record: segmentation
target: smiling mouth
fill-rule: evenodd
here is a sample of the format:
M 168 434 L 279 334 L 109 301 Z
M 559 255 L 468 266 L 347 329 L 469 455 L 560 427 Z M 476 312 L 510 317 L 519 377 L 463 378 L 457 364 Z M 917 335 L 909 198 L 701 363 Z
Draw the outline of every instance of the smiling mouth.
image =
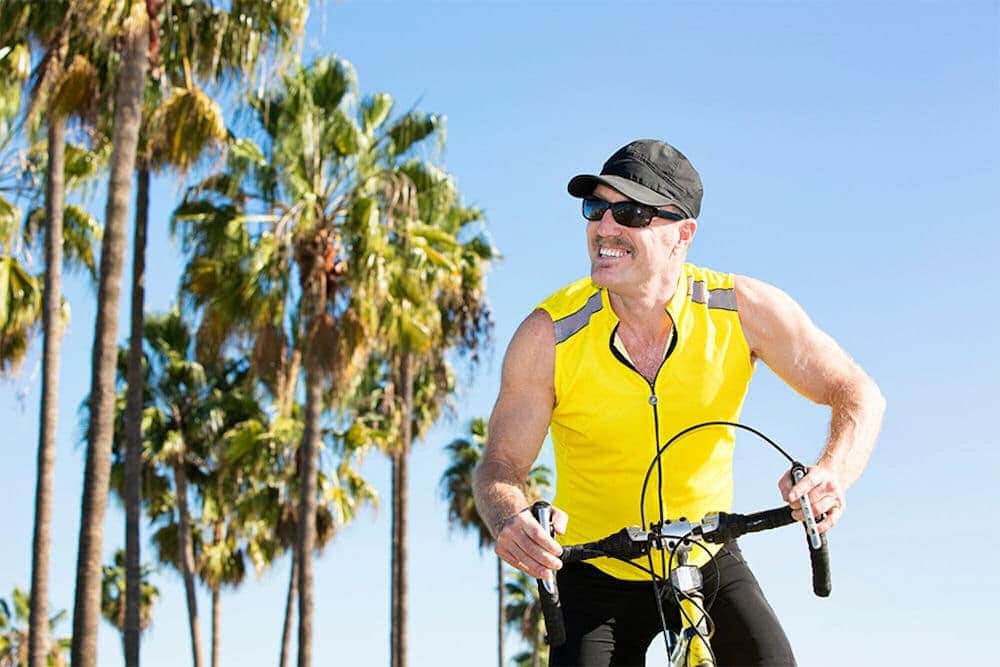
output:
M 621 248 L 611 248 L 602 246 L 598 248 L 597 254 L 599 258 L 623 258 L 630 254 L 630 252 Z

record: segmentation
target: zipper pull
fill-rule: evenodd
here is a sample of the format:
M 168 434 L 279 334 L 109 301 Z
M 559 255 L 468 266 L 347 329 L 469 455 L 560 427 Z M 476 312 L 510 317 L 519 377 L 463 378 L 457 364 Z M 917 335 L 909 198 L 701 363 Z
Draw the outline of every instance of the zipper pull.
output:
M 658 401 L 656 396 L 657 395 L 653 394 L 649 397 L 648 401 L 650 405 L 655 406 L 656 406 Z

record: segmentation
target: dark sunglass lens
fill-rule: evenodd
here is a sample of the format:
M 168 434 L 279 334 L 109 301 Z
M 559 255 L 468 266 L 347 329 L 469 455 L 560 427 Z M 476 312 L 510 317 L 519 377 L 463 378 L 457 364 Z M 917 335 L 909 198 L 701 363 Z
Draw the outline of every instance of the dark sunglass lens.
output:
M 647 226 L 651 220 L 651 212 L 648 207 L 632 202 L 618 202 L 612 206 L 613 214 L 616 222 L 624 226 L 636 228 Z
M 596 198 L 588 197 L 583 199 L 582 204 L 582 208 L 583 216 L 588 220 L 595 221 L 600 220 L 609 207 L 609 203 L 603 200 Z

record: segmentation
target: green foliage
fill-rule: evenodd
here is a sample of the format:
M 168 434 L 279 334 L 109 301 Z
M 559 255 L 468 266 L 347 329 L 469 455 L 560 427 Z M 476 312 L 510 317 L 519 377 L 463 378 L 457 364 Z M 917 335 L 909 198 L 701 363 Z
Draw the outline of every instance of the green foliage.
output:
M 26 43 L 21 42 L 0 47 L 0 145 L 6 143 L 10 130 L 10 123 L 17 115 L 21 108 L 21 89 L 30 74 L 30 54 Z
M 474 472 L 482 457 L 487 438 L 487 426 L 485 418 L 477 417 L 472 420 L 469 427 L 469 438 L 456 438 L 446 446 L 449 460 L 449 466 L 442 475 L 439 484 L 442 496 L 448 504 L 448 521 L 451 527 L 473 532 L 477 535 L 481 549 L 491 546 L 494 540 L 489 528 L 477 512 L 474 497 Z
M 0 597 L 0 667 L 21 667 L 28 664 L 28 625 L 31 601 L 30 595 L 15 586 L 9 601 Z M 50 645 L 46 663 L 51 667 L 65 667 L 68 663 L 67 656 L 70 646 L 70 638 L 61 638 L 57 637 L 50 640 Z M 61 610 L 51 616 L 48 621 L 50 633 L 54 633 L 55 629 L 67 618 L 66 610 Z
M 95 255 L 95 246 L 102 238 L 103 226 L 81 206 L 70 204 L 64 207 L 63 224 L 63 256 L 66 267 L 72 270 L 77 269 L 84 269 L 94 282 L 97 278 L 97 265 Z M 26 218 L 24 229 L 24 239 L 30 245 L 40 245 L 45 226 L 45 208 L 36 208 L 30 212 Z
M 529 645 L 529 651 L 520 654 L 513 659 L 517 665 L 548 664 L 548 647 L 542 640 L 545 633 L 544 619 L 541 612 L 541 604 L 538 598 L 536 580 L 519 570 L 509 570 L 504 585 L 506 593 L 504 616 L 508 626 L 516 630 Z
M 220 106 L 202 90 L 193 86 L 189 88 L 174 88 L 153 115 L 150 121 L 149 140 L 150 164 L 157 169 L 172 167 L 183 173 L 192 167 L 209 148 L 221 146 L 228 136 Z
M 25 356 L 29 342 L 39 324 L 41 316 L 41 299 L 42 285 L 36 277 L 29 274 L 23 266 L 11 255 L 0 255 L 0 373 L 9 372 L 18 366 Z
M 124 550 L 120 549 L 115 552 L 112 563 L 102 566 L 101 603 L 101 612 L 103 617 L 123 634 L 125 630 L 126 555 Z M 147 580 L 155 571 L 150 565 L 140 565 L 140 587 L 139 628 L 142 632 L 152 624 L 153 608 L 160 595 L 159 589 Z

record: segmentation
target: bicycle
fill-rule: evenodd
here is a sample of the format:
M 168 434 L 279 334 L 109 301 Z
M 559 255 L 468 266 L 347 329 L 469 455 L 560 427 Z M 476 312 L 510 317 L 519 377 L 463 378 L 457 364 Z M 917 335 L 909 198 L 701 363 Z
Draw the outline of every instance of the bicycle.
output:
M 702 574 L 697 566 L 689 564 L 688 557 L 693 547 L 708 549 L 702 542 L 721 544 L 750 533 L 774 529 L 796 522 L 788 505 L 748 514 L 711 512 L 695 524 L 684 518 L 672 521 L 661 515 L 658 521 L 650 522 L 649 530 L 631 525 L 594 542 L 564 546 L 560 559 L 566 564 L 602 557 L 617 558 L 651 574 L 670 667 L 713 667 L 717 664 L 709 642 L 714 630 L 702 590 Z M 827 598 L 831 591 L 828 544 L 825 535 L 819 535 L 817 524 L 824 516 L 814 517 L 808 496 L 803 496 L 801 503 L 811 562 L 814 594 Z M 806 467 L 791 457 L 777 443 L 753 428 L 735 422 L 713 421 L 694 425 L 678 433 L 659 448 L 644 478 L 640 502 L 641 525 L 646 525 L 644 502 L 650 476 L 659 458 L 668 447 L 686 434 L 698 429 L 719 426 L 733 427 L 751 432 L 769 443 L 792 463 L 792 477 L 796 484 L 808 473 Z M 555 577 L 545 579 L 538 579 L 538 592 L 550 647 L 565 643 L 565 629 Z M 667 583 L 680 611 L 681 629 L 676 635 L 668 628 L 662 604 L 661 583 Z M 653 548 L 669 553 L 669 582 L 655 572 L 652 557 Z M 552 533 L 549 502 L 539 501 L 532 506 L 532 513 L 546 531 Z M 643 556 L 648 556 L 650 566 L 647 570 L 633 561 Z

